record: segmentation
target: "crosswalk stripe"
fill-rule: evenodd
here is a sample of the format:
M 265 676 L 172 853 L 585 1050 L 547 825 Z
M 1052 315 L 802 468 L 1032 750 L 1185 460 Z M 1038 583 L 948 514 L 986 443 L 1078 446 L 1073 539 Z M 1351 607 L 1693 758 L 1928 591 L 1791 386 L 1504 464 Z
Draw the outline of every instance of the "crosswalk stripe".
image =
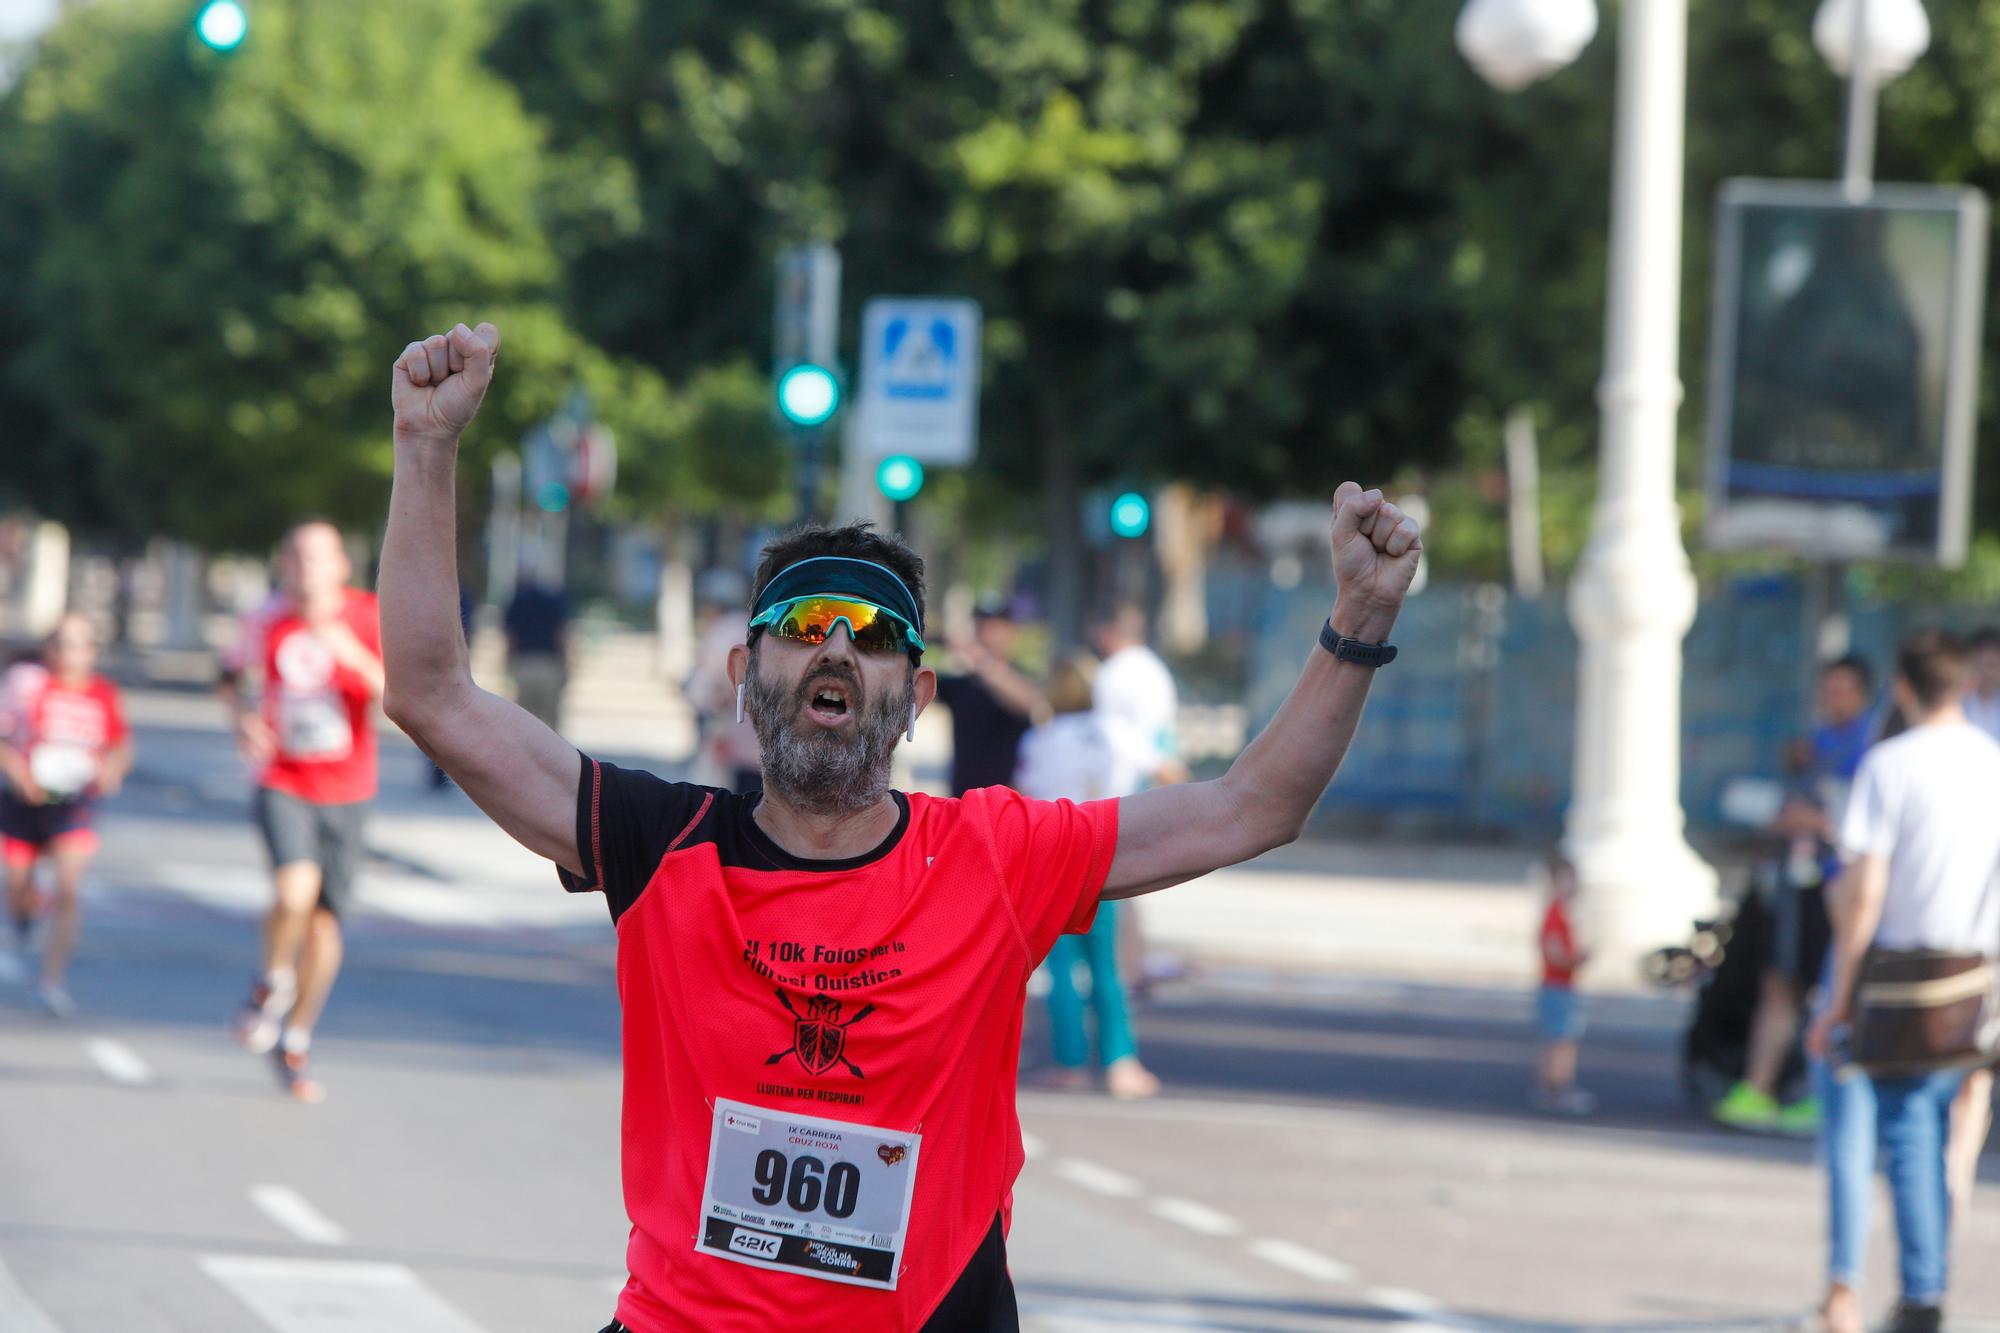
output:
M 108 1038 L 90 1038 L 85 1043 L 86 1052 L 104 1075 L 112 1081 L 126 1086 L 141 1087 L 149 1085 L 153 1080 L 153 1071 L 128 1045 Z
M 1058 1176 L 1070 1183 L 1104 1196 L 1116 1198 L 1137 1198 L 1143 1191 L 1142 1185 L 1131 1177 L 1086 1160 L 1066 1158 L 1056 1162 L 1054 1169 Z
M 253 1185 L 249 1192 L 252 1202 L 271 1219 L 298 1238 L 314 1244 L 338 1245 L 347 1243 L 348 1236 L 344 1229 L 323 1214 L 295 1190 L 282 1184 L 267 1184 Z
M 198 1260 L 201 1268 L 264 1321 L 274 1333 L 423 1333 L 485 1333 L 482 1329 L 425 1286 L 407 1267 L 385 1263 L 280 1259 L 251 1256 L 205 1255 Z
M 1332 1284 L 1352 1283 L 1354 1272 L 1347 1266 L 1287 1240 L 1270 1238 L 1262 1238 L 1249 1243 L 1250 1252 L 1266 1262 L 1312 1280 Z
M 1231 1237 L 1241 1234 L 1244 1226 L 1234 1218 L 1195 1201 L 1170 1197 L 1160 1197 L 1151 1202 L 1150 1209 L 1155 1215 L 1203 1235 L 1215 1237 Z
M 4 1263 L 0 1261 L 0 1328 L 12 1333 L 61 1333 L 58 1327 L 48 1315 L 28 1297 L 11 1276 Z

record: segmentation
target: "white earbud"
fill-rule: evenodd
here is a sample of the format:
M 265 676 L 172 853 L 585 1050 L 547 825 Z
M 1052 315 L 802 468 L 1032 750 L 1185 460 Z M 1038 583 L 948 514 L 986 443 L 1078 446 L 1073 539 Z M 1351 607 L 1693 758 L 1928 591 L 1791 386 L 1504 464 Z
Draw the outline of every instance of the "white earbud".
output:
M 909 741 L 914 742 L 916 738 L 915 734 L 918 712 L 916 705 L 912 702 L 910 711 L 907 737 Z
M 738 685 L 736 692 L 736 721 L 739 725 L 745 721 L 745 695 L 748 683 Z

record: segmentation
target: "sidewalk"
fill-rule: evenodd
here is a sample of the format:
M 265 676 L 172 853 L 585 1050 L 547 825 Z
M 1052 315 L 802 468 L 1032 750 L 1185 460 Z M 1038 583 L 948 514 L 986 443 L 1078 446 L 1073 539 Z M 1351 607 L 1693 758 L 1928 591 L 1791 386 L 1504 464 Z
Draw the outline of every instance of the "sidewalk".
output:
M 1543 904 L 1530 853 L 1523 849 L 1395 849 L 1345 843 L 1301 842 L 1259 859 L 1144 898 L 1136 905 L 1149 947 L 1200 964 L 1245 965 L 1493 987 L 1531 987 L 1539 976 L 1533 947 Z

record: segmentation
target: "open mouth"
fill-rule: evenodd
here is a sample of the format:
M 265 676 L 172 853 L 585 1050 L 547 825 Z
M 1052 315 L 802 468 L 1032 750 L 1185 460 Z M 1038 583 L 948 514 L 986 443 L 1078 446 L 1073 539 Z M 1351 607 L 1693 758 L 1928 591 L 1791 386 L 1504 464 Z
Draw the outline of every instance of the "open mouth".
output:
M 842 725 L 851 715 L 850 694 L 844 684 L 824 683 L 814 687 L 809 695 L 807 712 L 815 721 L 829 727 Z

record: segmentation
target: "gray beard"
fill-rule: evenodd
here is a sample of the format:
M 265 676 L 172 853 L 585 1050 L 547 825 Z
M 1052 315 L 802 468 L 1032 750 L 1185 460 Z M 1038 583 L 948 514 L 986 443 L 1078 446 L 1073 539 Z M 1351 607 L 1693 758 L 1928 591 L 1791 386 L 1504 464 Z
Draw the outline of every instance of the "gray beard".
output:
M 759 739 L 764 787 L 787 806 L 807 814 L 854 814 L 876 806 L 889 792 L 892 755 L 913 701 L 913 686 L 906 681 L 902 689 L 868 699 L 849 730 L 831 731 L 802 716 L 817 682 L 838 679 L 848 686 L 851 694 L 860 688 L 857 674 L 822 672 L 808 678 L 792 693 L 762 677 L 753 652 L 744 707 Z

